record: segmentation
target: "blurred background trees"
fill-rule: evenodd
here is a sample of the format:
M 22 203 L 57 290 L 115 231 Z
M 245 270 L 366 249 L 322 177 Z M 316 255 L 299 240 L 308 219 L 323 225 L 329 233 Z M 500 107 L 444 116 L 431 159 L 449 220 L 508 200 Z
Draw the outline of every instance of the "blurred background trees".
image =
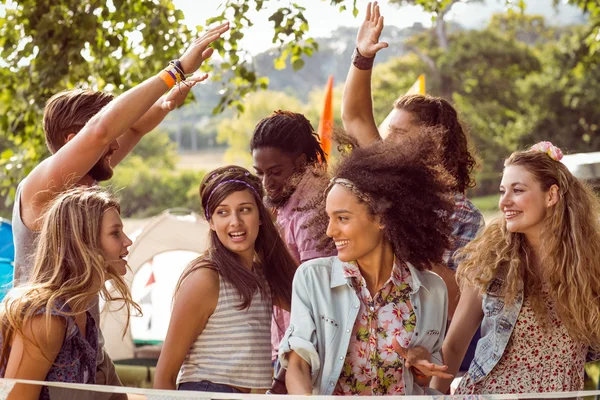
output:
M 403 29 L 386 25 L 383 39 L 391 44 L 377 56 L 373 77 L 373 93 L 376 121 L 381 122 L 390 111 L 394 100 L 408 89 L 420 74 L 426 74 L 428 94 L 444 96 L 455 104 L 468 130 L 481 163 L 472 197 L 496 193 L 503 159 L 511 152 L 541 140 L 550 140 L 569 152 L 600 151 L 598 96 L 600 92 L 600 8 L 595 0 L 572 0 L 568 2 L 581 11 L 581 17 L 562 25 L 551 24 L 544 16 L 527 14 L 527 1 L 513 2 L 479 29 L 467 29 L 447 19 L 448 13 L 460 2 L 465 9 L 482 1 L 395 0 L 398 6 L 409 4 L 420 6 L 434 17 L 429 28 L 419 23 Z M 334 114 L 339 127 L 341 95 L 357 28 L 339 27 L 327 38 L 308 38 L 308 23 L 301 5 L 280 6 L 272 0 L 224 0 L 221 14 L 211 21 L 230 18 L 233 28 L 230 37 L 216 45 L 219 54 L 211 61 L 213 81 L 195 87 L 194 100 L 170 114 L 118 169 L 110 185 L 121 191 L 127 216 L 144 216 L 174 206 L 196 207 L 196 190 L 203 172 L 218 163 L 234 163 L 250 167 L 248 144 L 255 124 L 276 109 L 288 109 L 305 113 L 317 128 L 328 76 L 335 76 Z M 0 0 L 0 215 L 8 217 L 16 183 L 47 155 L 42 130 L 42 110 L 47 99 L 58 91 L 75 87 L 87 87 L 119 94 L 160 70 L 171 59 L 176 58 L 196 31 L 183 25 L 184 14 L 166 0 L 101 1 L 97 0 L 17 1 Z M 238 44 L 253 21 L 247 18 L 249 10 L 266 8 L 271 4 L 269 22 L 273 28 L 273 50 L 252 55 Z M 347 0 L 325 0 L 342 12 L 354 12 L 354 2 Z

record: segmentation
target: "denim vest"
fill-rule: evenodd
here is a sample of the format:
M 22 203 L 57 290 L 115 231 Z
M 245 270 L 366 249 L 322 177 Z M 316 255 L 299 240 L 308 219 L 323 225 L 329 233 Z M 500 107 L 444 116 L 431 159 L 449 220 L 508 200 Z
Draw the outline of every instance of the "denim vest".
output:
M 492 370 L 500 360 L 507 346 L 521 310 L 524 299 L 524 287 L 522 281 L 519 285 L 517 295 L 513 304 L 506 305 L 501 295 L 504 280 L 500 278 L 494 278 L 490 283 L 486 292 L 482 297 L 482 307 L 484 315 L 481 326 L 481 338 L 478 342 L 473 360 L 467 372 L 472 382 L 476 383 L 484 379 Z M 590 347 L 586 359 L 587 363 L 600 360 L 600 343 L 598 347 Z
M 523 283 L 520 284 L 517 295 L 513 303 L 506 305 L 501 294 L 504 282 L 501 278 L 494 278 L 489 284 L 486 292 L 482 297 L 482 307 L 484 316 L 481 325 L 481 338 L 478 342 L 475 352 L 474 358 L 467 372 L 472 382 L 477 383 L 487 376 L 500 360 L 510 339 L 512 333 L 520 312 L 524 300 Z
M 310 365 L 313 388 L 313 394 L 324 395 L 332 395 L 339 378 L 346 356 L 353 328 L 357 318 L 360 306 L 358 297 L 348 278 L 343 275 L 343 262 L 336 257 L 314 259 L 302 264 L 294 276 L 290 325 L 280 345 L 279 359 L 283 368 L 287 368 L 287 353 L 294 351 Z M 419 271 L 407 262 L 413 281 L 410 300 L 416 315 L 416 326 L 409 347 L 423 346 L 432 354 L 431 362 L 442 365 L 441 348 L 446 331 L 447 319 L 447 291 L 444 281 L 437 275 L 428 271 Z M 438 392 L 428 388 L 424 388 L 414 383 L 413 374 L 405 370 L 403 374 L 406 395 L 434 394 Z

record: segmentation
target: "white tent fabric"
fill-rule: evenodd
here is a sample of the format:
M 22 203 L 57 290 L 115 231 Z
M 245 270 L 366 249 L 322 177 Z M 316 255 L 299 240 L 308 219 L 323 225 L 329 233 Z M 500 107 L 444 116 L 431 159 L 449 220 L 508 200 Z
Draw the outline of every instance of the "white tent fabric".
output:
M 128 263 L 131 269 L 125 277 L 130 289 L 135 276 L 143 265 L 162 253 L 173 251 L 186 251 L 198 253 L 202 253 L 206 248 L 209 228 L 208 223 L 197 214 L 186 210 L 175 209 L 165 211 L 151 220 L 139 231 L 132 237 L 133 243 L 129 250 Z M 134 358 L 134 345 L 130 328 L 123 338 L 123 328 L 127 320 L 127 313 L 125 309 L 119 309 L 121 304 L 101 304 L 102 309 L 100 325 L 105 339 L 105 349 L 113 360 L 129 359 Z

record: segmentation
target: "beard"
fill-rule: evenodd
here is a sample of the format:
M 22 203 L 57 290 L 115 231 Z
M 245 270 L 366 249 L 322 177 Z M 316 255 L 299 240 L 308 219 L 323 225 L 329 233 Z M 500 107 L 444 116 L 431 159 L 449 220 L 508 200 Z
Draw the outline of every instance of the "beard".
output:
M 263 201 L 267 207 L 272 208 L 280 208 L 284 206 L 290 198 L 292 195 L 292 193 L 286 196 L 285 196 L 283 192 L 281 195 L 276 197 L 277 198 L 270 197 L 267 194 L 263 199 Z
M 87 174 L 97 182 L 109 180 L 113 175 L 113 169 L 105 159 L 106 153 L 98 161 L 90 170 Z
M 276 198 L 271 197 L 267 194 L 263 200 L 266 206 L 272 208 L 282 208 L 288 201 L 295 192 L 300 182 L 304 176 L 304 168 L 300 171 L 296 172 L 286 180 L 286 182 L 278 194 Z

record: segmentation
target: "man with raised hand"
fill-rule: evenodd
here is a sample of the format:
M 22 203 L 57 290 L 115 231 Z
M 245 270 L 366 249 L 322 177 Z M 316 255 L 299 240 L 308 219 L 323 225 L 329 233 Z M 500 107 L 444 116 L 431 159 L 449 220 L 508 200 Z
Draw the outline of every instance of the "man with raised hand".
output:
M 214 51 L 208 46 L 229 29 L 229 24 L 225 23 L 209 30 L 194 41 L 178 60 L 170 62 L 164 70 L 114 99 L 111 95 L 99 92 L 78 89 L 62 92 L 54 96 L 47 102 L 44 112 L 44 127 L 47 145 L 52 155 L 39 164 L 19 185 L 17 189 L 12 219 L 15 247 L 15 286 L 26 281 L 31 273 L 36 239 L 40 229 L 41 215 L 48 204 L 59 194 L 74 186 L 81 185 L 91 186 L 112 177 L 113 167 L 123 160 L 144 135 L 156 127 L 172 109 L 181 104 L 193 85 L 206 79 L 207 75 L 196 74 L 186 78 L 186 74 L 194 73 Z M 99 339 L 96 378 L 96 384 L 121 385 L 112 362 L 104 350 L 102 335 L 99 331 Z M 99 325 L 99 309 L 97 301 L 91 311 L 97 325 Z M 163 96 L 166 91 L 172 88 L 171 92 Z
M 484 223 L 483 216 L 466 196 L 466 189 L 476 186 L 472 174 L 476 161 L 470 152 L 466 133 L 453 106 L 444 98 L 421 95 L 406 95 L 398 98 L 393 105 L 393 110 L 387 120 L 390 124 L 382 128 L 388 132 L 386 141 L 402 142 L 404 138 L 414 135 L 433 134 L 440 136 L 442 165 L 456 180 L 454 200 L 455 207 L 451 220 L 453 230 L 450 248 L 446 249 L 444 257 L 445 265 L 433 267 L 433 271 L 442 277 L 448 287 L 448 315 L 450 320 L 459 301 L 459 289 L 454 276 L 458 263 L 453 254 L 473 240 Z M 384 25 L 384 18 L 381 14 L 379 5 L 375 2 L 368 4 L 365 18 L 357 34 L 356 45 L 343 93 L 341 113 L 344 127 L 348 134 L 356 138 L 360 146 L 366 146 L 382 139 L 374 118 L 371 94 L 371 80 L 373 64 L 377 52 L 384 48 L 389 47 L 387 43 L 379 41 Z

